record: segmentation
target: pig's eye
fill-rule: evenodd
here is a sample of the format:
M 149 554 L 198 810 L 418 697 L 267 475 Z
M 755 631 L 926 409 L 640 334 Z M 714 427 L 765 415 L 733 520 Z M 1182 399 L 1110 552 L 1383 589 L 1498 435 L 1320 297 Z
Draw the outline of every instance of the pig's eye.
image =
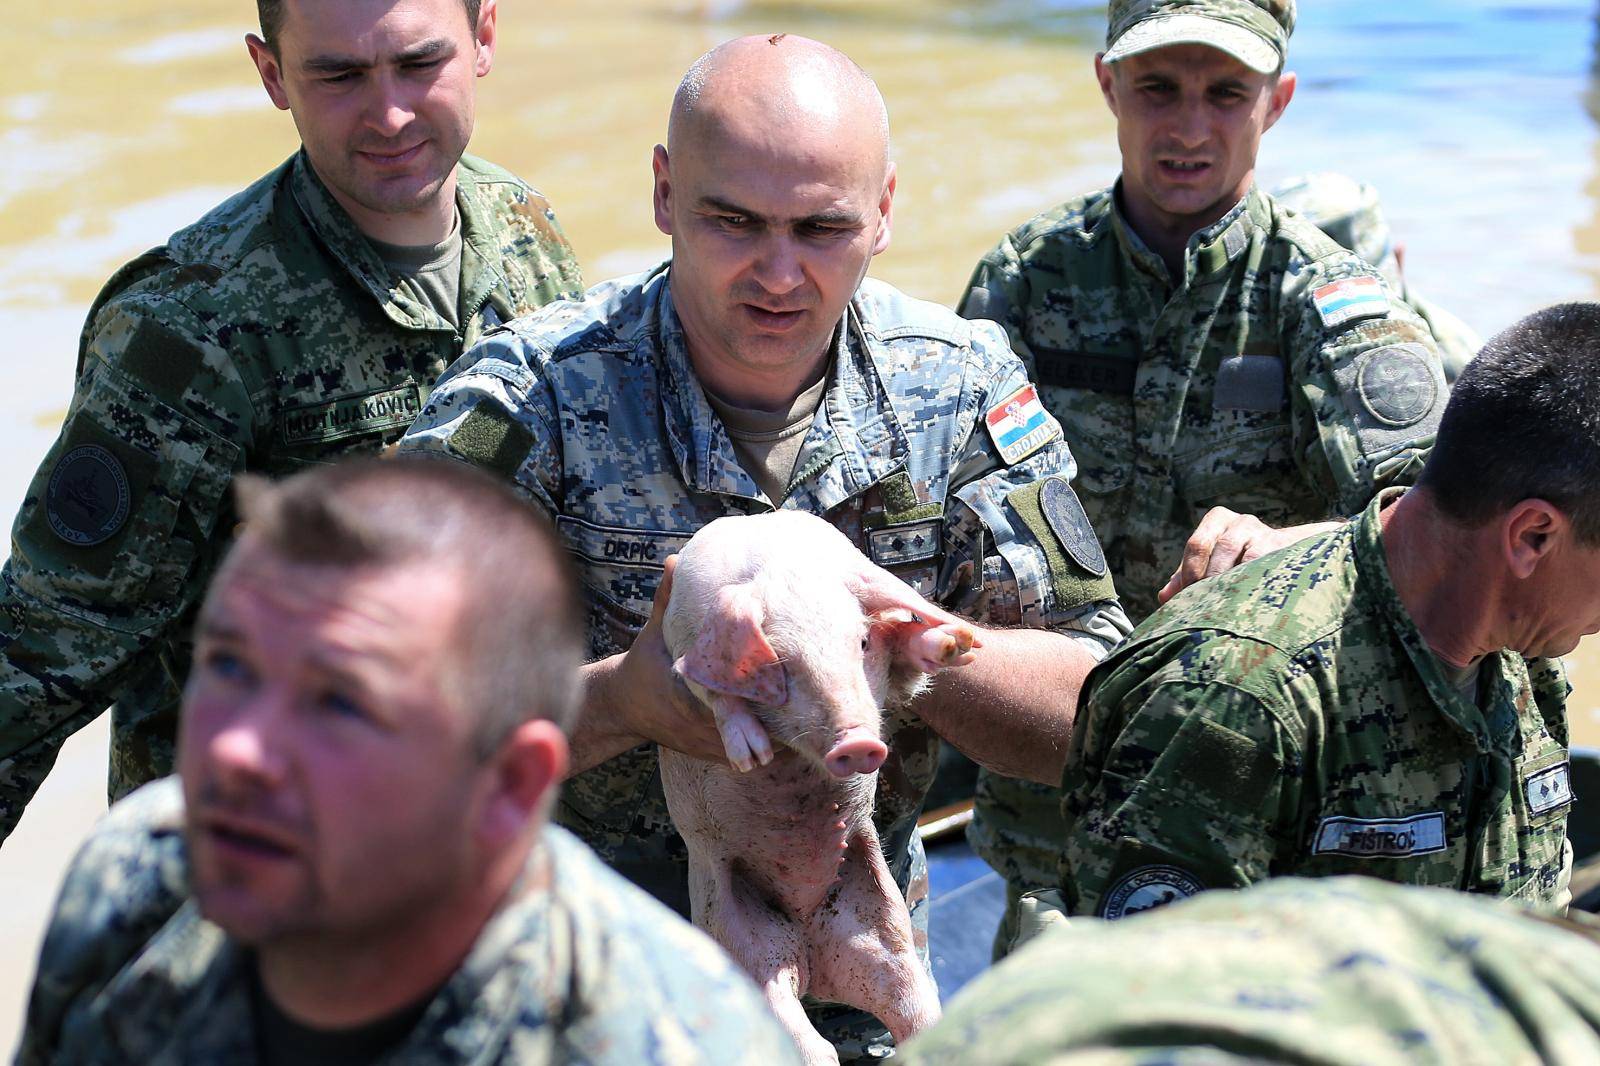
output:
M 865 651 L 868 649 L 870 641 L 870 634 L 863 636 L 861 643 L 862 650 Z

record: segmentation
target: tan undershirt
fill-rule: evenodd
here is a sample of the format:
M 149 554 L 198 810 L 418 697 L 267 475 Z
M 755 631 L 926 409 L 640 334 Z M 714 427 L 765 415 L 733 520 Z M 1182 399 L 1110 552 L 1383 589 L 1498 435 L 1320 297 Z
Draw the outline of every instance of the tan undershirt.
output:
M 394 245 L 371 238 L 367 238 L 397 282 L 408 291 L 412 298 L 432 309 L 453 328 L 460 329 L 460 319 L 458 307 L 463 238 L 458 209 L 450 233 L 440 244 L 417 246 Z
M 822 400 L 832 365 L 818 381 L 797 396 L 788 409 L 773 412 L 741 407 L 726 402 L 707 391 L 707 398 L 728 431 L 735 452 L 741 464 L 771 503 L 776 507 L 784 500 L 802 446 Z

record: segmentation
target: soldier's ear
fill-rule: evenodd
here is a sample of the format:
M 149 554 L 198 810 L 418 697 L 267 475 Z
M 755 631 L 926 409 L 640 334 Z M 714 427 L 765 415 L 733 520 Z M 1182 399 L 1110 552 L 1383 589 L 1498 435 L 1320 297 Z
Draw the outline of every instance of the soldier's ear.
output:
M 247 34 L 245 40 L 251 58 L 257 69 L 262 83 L 275 107 L 281 110 L 289 110 L 289 99 L 283 83 L 281 64 L 278 57 L 262 38 L 254 34 Z
M 1272 89 L 1268 110 L 1263 127 L 1263 131 L 1271 128 L 1283 114 L 1293 97 L 1297 83 L 1296 74 L 1291 71 L 1283 71 L 1279 75 Z
M 886 175 L 879 203 L 880 218 L 873 248 L 872 255 L 878 255 L 888 248 L 891 240 L 893 216 L 893 200 L 897 182 L 897 171 L 894 162 L 890 161 L 887 165 Z
M 1560 509 L 1543 499 L 1531 498 L 1518 502 L 1502 518 L 1500 524 L 1502 547 L 1507 567 L 1516 578 L 1525 580 L 1533 575 L 1543 560 L 1548 558 L 1559 541 L 1570 538 L 1573 532 L 1570 521 Z
M 477 827 L 480 842 L 490 854 L 507 847 L 525 832 L 530 824 L 544 821 L 568 764 L 568 745 L 560 727 L 547 719 L 535 719 L 523 723 L 510 733 L 486 764 L 486 786 Z
M 660 231 L 668 236 L 672 236 L 670 162 L 667 149 L 663 144 L 657 144 L 654 149 L 652 161 L 652 168 L 654 179 L 653 202 L 655 223 Z
M 480 78 L 488 74 L 492 66 L 497 40 L 497 0 L 481 0 L 478 17 L 478 23 L 474 30 L 476 42 L 475 74 Z
M 1115 94 L 1115 80 L 1113 66 L 1103 61 L 1103 52 L 1096 55 L 1094 62 L 1095 75 L 1105 101 L 1114 116 L 1117 112 L 1117 104 Z

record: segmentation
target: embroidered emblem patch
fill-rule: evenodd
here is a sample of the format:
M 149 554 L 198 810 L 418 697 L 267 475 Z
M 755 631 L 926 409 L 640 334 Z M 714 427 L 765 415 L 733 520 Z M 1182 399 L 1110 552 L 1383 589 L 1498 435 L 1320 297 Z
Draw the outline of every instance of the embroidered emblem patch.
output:
M 90 547 L 104 542 L 122 528 L 130 513 L 131 493 L 125 469 L 119 459 L 107 449 L 96 445 L 84 445 L 67 452 L 57 463 L 49 479 L 45 502 L 49 526 L 64 542 L 81 547 Z
M 1564 762 L 1534 774 L 1525 781 L 1526 798 L 1530 812 L 1534 815 L 1541 815 L 1572 803 L 1574 798 L 1571 789 L 1569 763 Z
M 1061 436 L 1059 424 L 1043 407 L 1032 383 L 1019 389 L 988 410 L 985 416 L 987 428 L 1006 465 L 1014 464 Z
M 1107 920 L 1116 920 L 1200 894 L 1206 888 L 1197 878 L 1180 868 L 1167 865 L 1153 865 L 1136 868 L 1111 887 L 1102 903 L 1101 916 Z
M 1070 557 L 1085 570 L 1097 577 L 1105 576 L 1107 565 L 1105 557 L 1079 499 L 1065 479 L 1058 477 L 1048 478 L 1040 494 L 1040 507 L 1050 527 Z
M 1357 379 L 1358 391 L 1363 405 L 1374 418 L 1390 427 L 1403 428 L 1419 421 L 1432 409 L 1437 398 L 1437 386 L 1424 352 L 1415 345 L 1405 344 L 1380 348 L 1363 356 Z
M 1313 292 L 1313 302 L 1326 328 L 1335 328 L 1359 319 L 1386 315 L 1389 311 L 1389 302 L 1381 281 L 1375 277 L 1343 279 L 1320 287 Z
M 1444 850 L 1447 846 L 1443 812 L 1429 812 L 1405 818 L 1363 818 L 1332 816 L 1320 820 L 1313 842 L 1312 854 L 1334 854 L 1362 858 L 1388 858 L 1417 856 Z

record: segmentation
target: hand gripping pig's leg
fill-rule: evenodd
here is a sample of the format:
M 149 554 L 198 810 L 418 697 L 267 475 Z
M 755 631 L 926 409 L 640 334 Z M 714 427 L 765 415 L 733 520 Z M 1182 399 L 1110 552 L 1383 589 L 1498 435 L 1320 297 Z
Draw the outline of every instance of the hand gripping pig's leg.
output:
M 838 1066 L 840 1060 L 831 1044 L 818 1033 L 807 1018 L 800 998 L 807 990 L 806 954 L 801 927 L 758 896 L 726 860 L 696 861 L 691 862 L 690 873 L 693 924 L 709 933 L 758 984 L 771 1010 L 796 1043 L 807 1066 Z
M 939 1020 L 941 1012 L 936 985 L 916 952 L 910 917 L 884 859 L 874 831 L 869 829 L 852 835 L 837 895 L 812 918 L 810 938 L 810 995 L 869 1011 L 886 1025 L 899 1046 Z

